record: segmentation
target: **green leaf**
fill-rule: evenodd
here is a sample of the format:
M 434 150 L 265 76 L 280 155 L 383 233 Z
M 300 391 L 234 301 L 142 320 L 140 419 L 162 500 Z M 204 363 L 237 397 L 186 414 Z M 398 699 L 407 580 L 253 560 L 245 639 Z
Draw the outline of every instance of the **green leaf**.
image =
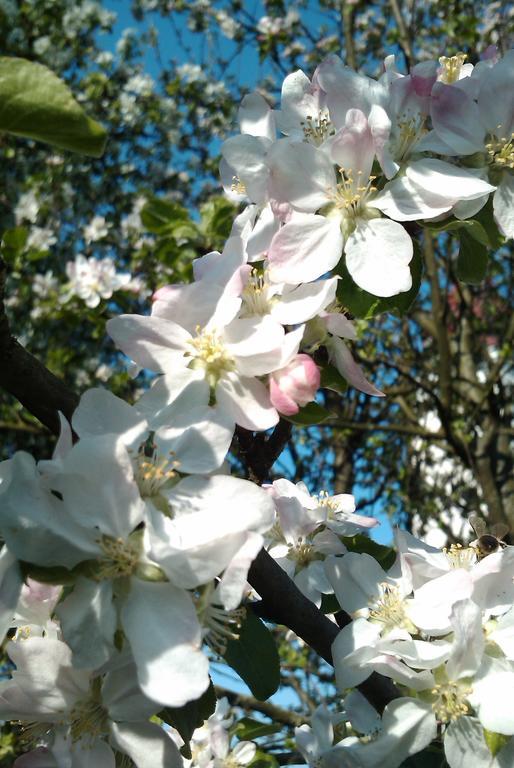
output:
M 490 248 L 490 242 L 488 234 L 480 222 L 474 219 L 461 220 L 453 219 L 426 225 L 426 228 L 433 233 L 458 231 L 460 236 L 463 230 L 471 237 L 486 246 Z
M 238 639 L 229 641 L 224 656 L 225 661 L 234 669 L 248 686 L 255 697 L 260 700 L 265 700 L 275 693 L 280 683 L 280 664 L 278 652 L 272 635 L 263 622 L 255 615 L 251 609 L 247 609 L 245 619 L 242 625 Z
M 200 207 L 200 212 L 201 216 L 200 227 L 206 238 L 213 247 L 222 248 L 224 242 L 228 237 L 230 233 L 236 211 L 236 206 L 224 197 L 219 196 L 210 199 Z
M 489 750 L 494 758 L 500 751 L 509 741 L 511 737 L 490 731 L 484 728 L 483 730 L 484 738 Z
M 391 313 L 402 316 L 410 309 L 419 291 L 422 274 L 422 259 L 417 241 L 413 241 L 414 254 L 410 264 L 412 279 L 412 286 L 410 290 L 387 298 L 376 297 L 356 285 L 346 267 L 344 256 L 336 269 L 338 273 L 343 278 L 338 282 L 337 297 L 341 304 L 356 317 L 368 319 L 385 312 Z
M 348 383 L 334 366 L 330 364 L 325 364 L 321 370 L 321 378 L 320 387 L 332 390 L 338 393 L 345 393 L 348 388 Z
M 252 740 L 260 737 L 274 734 L 281 731 L 282 726 L 277 724 L 261 722 L 248 717 L 244 717 L 238 721 L 234 730 L 234 735 L 241 740 Z
M 386 571 L 392 566 L 396 558 L 396 553 L 391 547 L 387 547 L 376 542 L 364 534 L 357 534 L 351 537 L 343 537 L 343 542 L 349 551 L 360 553 L 366 553 L 372 556 Z
M 488 263 L 488 252 L 487 247 L 477 240 L 470 236 L 466 230 L 461 230 L 459 234 L 460 238 L 460 244 L 456 267 L 456 274 L 460 281 L 471 283 L 480 283 L 486 275 Z
M 333 417 L 333 415 L 327 410 L 316 402 L 312 402 L 301 408 L 297 414 L 290 416 L 283 416 L 284 419 L 300 426 L 310 426 L 322 423 Z
M 75 583 L 76 579 L 75 573 L 62 566 L 45 567 L 36 565 L 26 562 L 20 561 L 20 566 L 25 579 L 29 577 L 41 583 L 57 585 L 70 585 Z
M 24 252 L 28 236 L 28 230 L 24 227 L 19 226 L 5 231 L 2 236 L 2 240 L 0 249 L 2 257 L 13 266 Z
M 248 765 L 254 768 L 279 768 L 279 764 L 277 760 L 274 755 L 264 752 L 260 750 L 257 750 L 253 759 Z
M 159 717 L 178 731 L 185 743 L 181 750 L 184 757 L 191 759 L 190 739 L 195 729 L 201 726 L 206 719 L 214 712 L 216 705 L 216 697 L 212 680 L 209 686 L 199 699 L 188 702 L 183 706 L 179 708 L 167 707 L 159 713 Z
M 149 232 L 156 234 L 169 234 L 174 225 L 176 226 L 178 222 L 182 223 L 189 222 L 189 215 L 187 211 L 183 206 L 176 202 L 156 197 L 152 197 L 146 203 L 141 212 L 141 218 L 144 225 Z
M 107 135 L 105 130 L 100 124 L 88 117 L 82 108 L 74 98 L 68 86 L 46 67 L 40 64 L 20 58 L 0 57 L 0 130 L 19 136 L 45 142 L 60 148 L 100 158 L 104 151 Z
M 489 244 L 492 249 L 495 250 L 501 247 L 505 243 L 505 238 L 500 232 L 494 219 L 493 200 L 492 195 L 486 204 L 473 218 L 478 221 L 486 232 L 489 240 Z

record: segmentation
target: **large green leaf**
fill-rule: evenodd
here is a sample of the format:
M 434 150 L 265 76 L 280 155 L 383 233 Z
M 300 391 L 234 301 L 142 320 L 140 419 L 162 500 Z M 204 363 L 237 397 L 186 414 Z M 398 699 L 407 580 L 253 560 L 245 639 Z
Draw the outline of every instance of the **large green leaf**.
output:
M 456 267 L 457 276 L 461 281 L 471 283 L 480 283 L 486 275 L 488 262 L 488 251 L 486 246 L 478 240 L 473 238 L 466 230 L 461 230 L 459 234 L 460 240 L 459 252 Z
M 263 622 L 252 611 L 248 609 L 237 640 L 230 640 L 224 655 L 225 660 L 239 675 L 248 686 L 255 697 L 260 700 L 265 700 L 275 693 L 280 683 L 280 664 L 278 652 L 272 635 Z
M 301 408 L 297 414 L 290 416 L 283 416 L 283 418 L 299 426 L 310 426 L 322 423 L 330 419 L 334 415 L 316 402 L 312 402 Z
M 369 318 L 387 312 L 402 316 L 408 311 L 418 294 L 422 275 L 422 260 L 417 242 L 413 240 L 414 252 L 410 266 L 412 277 L 412 286 L 410 290 L 387 298 L 376 297 L 356 285 L 348 271 L 343 257 L 337 268 L 337 272 L 343 278 L 338 282 L 337 297 L 341 304 L 356 317 L 363 318 Z
M 104 150 L 107 136 L 105 130 L 100 124 L 88 117 L 82 108 L 74 98 L 69 88 L 53 72 L 43 65 L 20 58 L 0 57 L 0 130 L 22 137 L 43 141 L 59 148 L 97 157 L 101 156 Z
M 188 702 L 183 706 L 179 708 L 167 707 L 159 713 L 159 717 L 178 731 L 185 743 L 181 750 L 184 757 L 191 760 L 190 739 L 195 729 L 203 725 L 203 722 L 214 712 L 216 705 L 216 697 L 213 685 L 211 681 L 209 686 L 202 696 L 196 700 Z

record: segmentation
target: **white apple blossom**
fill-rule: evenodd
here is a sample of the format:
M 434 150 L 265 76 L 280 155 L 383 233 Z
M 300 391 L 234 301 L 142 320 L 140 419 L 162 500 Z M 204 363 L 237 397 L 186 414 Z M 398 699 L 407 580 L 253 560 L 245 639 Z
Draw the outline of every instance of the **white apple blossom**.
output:
M 60 301 L 64 302 L 68 301 L 75 295 L 84 301 L 86 305 L 91 308 L 97 307 L 102 299 L 109 299 L 115 291 L 128 287 L 131 279 L 131 274 L 117 272 L 113 260 L 109 258 L 97 259 L 79 254 L 74 260 L 66 263 L 66 273 L 70 282 Z

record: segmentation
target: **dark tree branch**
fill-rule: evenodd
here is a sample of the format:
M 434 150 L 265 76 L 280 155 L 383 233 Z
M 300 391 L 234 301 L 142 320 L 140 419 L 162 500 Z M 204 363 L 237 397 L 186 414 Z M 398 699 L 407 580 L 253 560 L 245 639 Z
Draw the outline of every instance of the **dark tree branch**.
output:
M 54 434 L 59 434 L 59 424 L 58 411 L 61 411 L 69 420 L 78 403 L 79 397 L 70 390 L 38 360 L 20 345 L 16 339 L 12 336 L 4 305 L 4 295 L 6 272 L 6 264 L 0 259 L 0 386 L 12 395 L 31 413 L 35 416 Z

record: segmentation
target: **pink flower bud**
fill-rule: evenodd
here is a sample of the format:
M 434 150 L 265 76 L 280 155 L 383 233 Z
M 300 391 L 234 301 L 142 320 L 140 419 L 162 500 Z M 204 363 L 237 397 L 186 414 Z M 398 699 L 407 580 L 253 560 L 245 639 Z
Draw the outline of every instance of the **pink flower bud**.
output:
M 276 410 L 285 415 L 293 415 L 298 413 L 300 407 L 313 400 L 320 383 L 320 371 L 310 356 L 303 354 L 297 354 L 288 365 L 270 375 L 270 399 Z

